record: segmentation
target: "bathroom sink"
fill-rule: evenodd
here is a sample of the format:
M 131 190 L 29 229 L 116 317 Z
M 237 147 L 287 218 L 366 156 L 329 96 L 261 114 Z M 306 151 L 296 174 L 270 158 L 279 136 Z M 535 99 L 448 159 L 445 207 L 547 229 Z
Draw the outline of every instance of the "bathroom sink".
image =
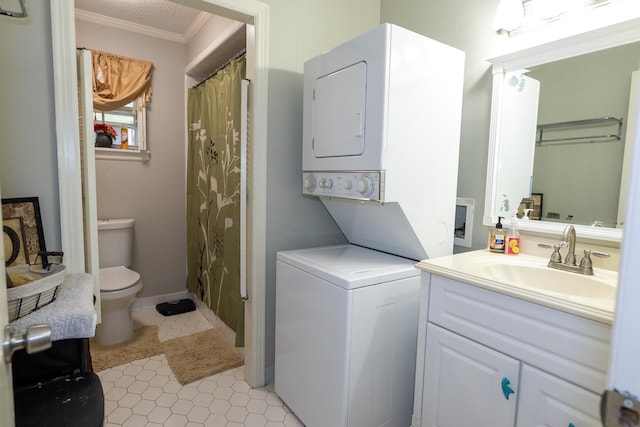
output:
M 563 271 L 550 268 L 545 264 L 538 264 L 523 262 L 511 262 L 507 263 L 492 263 L 478 266 L 478 272 L 495 281 L 518 285 L 522 287 L 547 294 L 562 296 L 572 299 L 594 299 L 615 300 L 617 287 L 617 273 L 606 270 L 596 270 L 593 276 Z

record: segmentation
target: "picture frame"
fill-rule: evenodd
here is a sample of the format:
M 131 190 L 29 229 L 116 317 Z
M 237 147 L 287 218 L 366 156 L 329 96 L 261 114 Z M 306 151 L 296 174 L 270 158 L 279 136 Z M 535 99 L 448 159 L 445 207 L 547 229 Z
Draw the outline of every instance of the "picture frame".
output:
M 524 215 L 524 209 L 531 209 L 531 212 L 529 214 L 529 219 L 534 220 L 541 220 L 542 216 L 543 193 L 531 193 L 530 197 L 523 198 L 518 209 L 518 218 L 522 218 Z
M 38 258 L 38 253 L 46 251 L 46 249 L 41 216 L 38 197 L 27 197 L 23 198 L 14 198 L 2 199 L 3 232 L 6 225 L 13 233 L 9 232 L 9 240 L 14 244 L 16 234 L 20 236 L 16 226 L 18 218 L 22 229 L 23 246 L 25 251 L 23 260 L 27 264 L 34 264 Z M 19 255 L 18 255 L 12 265 L 16 265 Z M 46 263 L 46 259 L 41 261 Z
M 530 214 L 531 219 L 537 220 L 541 220 L 542 216 L 543 200 L 543 193 L 531 193 L 530 199 L 532 202 L 532 207 L 533 211 Z
M 3 219 L 3 235 L 5 267 L 10 267 L 18 265 L 28 264 L 26 245 L 26 239 L 24 233 L 23 221 L 21 217 Z

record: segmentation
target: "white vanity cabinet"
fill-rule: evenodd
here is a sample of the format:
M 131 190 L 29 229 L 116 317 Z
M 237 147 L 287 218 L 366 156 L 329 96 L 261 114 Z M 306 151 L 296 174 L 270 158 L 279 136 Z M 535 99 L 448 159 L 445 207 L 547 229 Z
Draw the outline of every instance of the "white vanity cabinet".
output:
M 606 388 L 610 326 L 496 292 L 424 272 L 422 276 L 423 285 L 420 316 L 413 426 L 444 427 L 541 427 L 599 427 L 599 394 Z

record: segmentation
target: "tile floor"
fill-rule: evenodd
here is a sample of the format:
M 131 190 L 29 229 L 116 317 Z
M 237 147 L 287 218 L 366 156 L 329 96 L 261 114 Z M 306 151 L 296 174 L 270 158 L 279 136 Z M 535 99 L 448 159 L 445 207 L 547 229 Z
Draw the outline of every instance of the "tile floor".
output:
M 182 386 L 176 380 L 165 357 L 161 354 L 115 367 L 99 372 L 105 396 L 105 427 L 148 427 L 167 426 L 194 427 L 198 426 L 215 427 L 290 427 L 303 425 L 275 393 L 271 385 L 252 390 L 244 379 L 244 367 L 237 368 Z M 161 316 L 154 307 L 133 312 L 135 326 L 158 324 L 160 341 L 194 333 L 210 328 L 210 324 L 198 311 L 167 317 Z

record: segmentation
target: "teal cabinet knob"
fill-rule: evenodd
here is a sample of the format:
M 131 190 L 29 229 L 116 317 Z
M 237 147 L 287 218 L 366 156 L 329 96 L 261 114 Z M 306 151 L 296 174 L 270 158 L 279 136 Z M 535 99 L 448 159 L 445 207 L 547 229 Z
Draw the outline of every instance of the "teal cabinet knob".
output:
M 569 423 L 568 427 L 574 427 L 576 426 L 572 423 Z
M 508 401 L 510 394 L 514 393 L 513 389 L 510 386 L 510 380 L 506 377 L 505 376 L 502 380 L 501 384 L 502 390 L 504 396 Z

